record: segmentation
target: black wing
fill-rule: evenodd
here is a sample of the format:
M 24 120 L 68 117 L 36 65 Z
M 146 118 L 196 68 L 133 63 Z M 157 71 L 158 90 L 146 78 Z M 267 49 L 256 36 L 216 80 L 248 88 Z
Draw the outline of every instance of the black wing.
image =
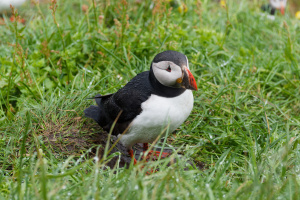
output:
M 151 94 L 151 86 L 149 80 L 149 72 L 148 71 L 139 74 L 135 77 L 122 88 L 111 96 L 110 98 L 105 99 L 102 103 L 104 109 L 111 119 L 111 120 L 115 120 L 118 114 L 122 111 L 122 113 L 118 119 L 118 123 L 122 123 L 126 122 L 131 121 L 142 111 L 141 104 L 149 98 Z
M 103 96 L 99 95 L 95 96 L 95 100 L 98 106 L 93 105 L 88 108 L 84 110 L 85 116 L 89 117 L 93 119 L 106 131 L 110 131 L 111 127 L 113 123 L 116 119 L 119 113 L 122 112 L 114 128 L 113 134 L 118 134 L 123 132 L 128 126 L 135 117 L 141 113 L 142 109 L 141 104 L 149 98 L 151 94 L 152 89 L 151 85 L 149 81 L 149 71 L 146 71 L 139 74 L 135 77 L 122 88 L 115 93 Z

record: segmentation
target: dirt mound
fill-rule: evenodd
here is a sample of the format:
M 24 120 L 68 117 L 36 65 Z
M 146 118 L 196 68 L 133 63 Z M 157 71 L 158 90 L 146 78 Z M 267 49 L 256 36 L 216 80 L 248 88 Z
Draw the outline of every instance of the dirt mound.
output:
M 120 156 L 114 156 L 106 165 L 112 168 L 118 163 L 120 167 L 129 166 L 131 159 L 126 149 L 122 144 L 117 142 L 117 137 L 112 135 L 108 141 L 109 136 L 107 132 L 103 131 L 96 123 L 89 119 L 83 118 L 79 118 L 70 123 L 63 123 L 55 124 L 53 123 L 47 124 L 47 128 L 42 128 L 44 129 L 39 131 L 43 132 L 44 139 L 44 143 L 47 148 L 51 149 L 54 154 L 58 156 L 65 156 L 67 157 L 71 155 L 79 156 L 88 151 L 90 157 L 94 157 L 98 154 L 100 160 L 103 157 L 107 143 L 109 142 L 109 149 L 113 146 L 112 150 L 108 153 L 107 157 L 120 151 Z M 137 144 L 133 146 L 135 153 L 136 160 L 138 160 L 143 152 L 143 148 L 142 144 Z M 166 149 L 163 151 L 167 153 L 172 153 L 172 150 Z M 197 168 L 203 168 L 204 165 L 200 163 L 201 164 L 197 164 Z

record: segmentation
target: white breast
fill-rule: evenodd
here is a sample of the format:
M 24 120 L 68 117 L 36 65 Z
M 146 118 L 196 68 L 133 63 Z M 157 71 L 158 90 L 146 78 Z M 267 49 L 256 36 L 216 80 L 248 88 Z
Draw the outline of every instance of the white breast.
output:
M 191 90 L 187 90 L 180 95 L 176 97 L 172 98 L 161 97 L 156 95 L 151 95 L 150 98 L 141 105 L 143 111 L 134 119 L 127 133 L 122 136 L 121 140 L 122 144 L 128 148 L 132 146 L 137 143 L 144 143 L 153 142 L 159 135 L 164 128 L 169 124 L 169 132 L 173 132 L 177 128 L 186 120 L 190 113 L 193 107 L 193 101 L 194 103 L 193 95 Z

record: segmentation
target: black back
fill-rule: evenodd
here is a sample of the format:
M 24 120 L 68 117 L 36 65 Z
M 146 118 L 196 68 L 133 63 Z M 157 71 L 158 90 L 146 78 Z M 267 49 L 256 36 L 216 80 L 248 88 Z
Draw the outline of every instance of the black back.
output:
M 271 4 L 265 4 L 267 5 L 263 5 L 261 6 L 261 10 L 263 10 L 265 12 L 267 12 L 272 15 L 275 15 L 276 11 L 277 10 L 270 5 Z

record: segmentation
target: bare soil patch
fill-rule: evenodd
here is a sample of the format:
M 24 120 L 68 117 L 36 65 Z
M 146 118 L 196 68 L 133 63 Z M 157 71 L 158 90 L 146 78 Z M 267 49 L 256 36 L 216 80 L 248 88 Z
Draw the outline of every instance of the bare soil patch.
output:
M 79 156 L 86 151 L 90 150 L 89 156 L 93 157 L 98 154 L 100 160 L 103 156 L 105 151 L 105 145 L 109 142 L 109 148 L 115 145 L 112 149 L 107 156 L 109 156 L 117 152 L 120 152 L 119 156 L 114 156 L 106 165 L 112 168 L 117 164 L 121 167 L 129 166 L 131 159 L 125 147 L 121 144 L 117 143 L 117 137 L 112 135 L 109 141 L 108 141 L 108 133 L 102 130 L 96 123 L 89 119 L 79 118 L 72 123 L 65 123 L 53 124 L 47 124 L 47 127 L 42 130 L 44 138 L 44 143 L 48 148 L 52 150 L 55 155 L 60 156 L 68 156 L 72 155 Z M 143 154 L 143 149 L 142 144 L 136 144 L 133 148 L 135 151 L 135 156 L 138 161 L 141 157 L 142 152 Z M 197 168 L 202 169 L 205 165 L 202 163 L 196 163 Z M 172 150 L 164 149 L 164 152 L 172 153 Z

